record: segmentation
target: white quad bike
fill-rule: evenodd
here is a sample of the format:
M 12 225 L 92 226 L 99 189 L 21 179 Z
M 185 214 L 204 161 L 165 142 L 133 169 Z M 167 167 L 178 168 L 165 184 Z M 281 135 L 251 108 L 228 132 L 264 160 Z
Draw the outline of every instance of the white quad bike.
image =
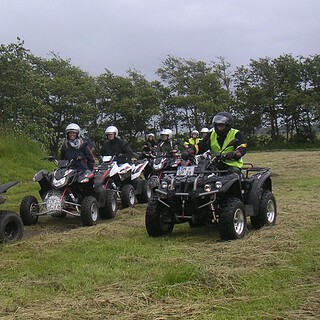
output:
M 127 163 L 119 164 L 114 160 L 115 156 L 102 156 L 100 160 L 100 165 L 94 170 L 94 188 L 98 201 L 100 217 L 106 219 L 115 218 L 118 206 L 118 199 L 119 199 L 123 208 L 133 207 L 136 202 L 143 203 L 148 202 L 152 195 L 151 190 L 146 180 L 141 178 L 144 170 L 147 164 L 147 160 L 142 162 L 137 161 L 131 164 Z

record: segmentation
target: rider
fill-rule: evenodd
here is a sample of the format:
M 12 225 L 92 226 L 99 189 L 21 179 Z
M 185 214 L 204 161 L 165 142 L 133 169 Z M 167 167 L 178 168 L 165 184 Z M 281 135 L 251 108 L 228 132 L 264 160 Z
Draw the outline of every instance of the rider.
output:
M 200 132 L 201 136 L 201 139 L 203 139 L 209 134 L 210 130 L 206 127 L 205 127 L 203 128 L 202 128 Z
M 155 135 L 153 133 L 149 133 L 147 136 L 147 138 L 144 144 L 143 149 L 143 153 L 147 153 L 151 151 L 151 150 L 156 148 L 157 147 L 157 143 L 155 139 Z
M 199 131 L 197 130 L 193 130 L 192 133 L 191 137 L 189 138 L 187 142 L 184 143 L 186 147 L 189 147 L 189 145 L 194 145 L 198 144 L 200 140 L 199 135 Z
M 75 159 L 74 166 L 77 170 L 82 171 L 88 170 L 93 171 L 94 165 L 94 157 L 90 147 L 89 143 L 80 136 L 80 127 L 75 123 L 71 123 L 65 128 L 66 138 L 62 145 L 61 150 L 61 160 L 68 160 Z
M 160 133 L 160 138 L 161 140 L 158 145 L 158 151 L 163 152 L 169 152 L 176 153 L 178 150 L 178 146 L 176 142 L 172 139 L 173 133 L 171 129 L 163 129 Z
M 102 155 L 111 156 L 115 156 L 114 160 L 121 164 L 125 163 L 126 162 L 130 162 L 130 161 L 133 156 L 133 152 L 128 142 L 125 141 L 118 137 L 118 131 L 117 127 L 114 126 L 110 126 L 106 128 L 105 132 L 107 139 L 103 144 L 101 152 Z
M 229 169 L 227 170 L 231 172 L 240 172 L 243 165 L 242 157 L 246 154 L 246 143 L 243 134 L 239 130 L 232 128 L 233 119 L 230 113 L 225 111 L 221 112 L 218 112 L 213 119 L 214 130 L 203 139 L 195 146 L 193 146 L 186 150 L 187 154 L 202 153 L 210 148 L 213 154 L 218 154 L 222 153 L 224 157 L 224 162 L 217 167 L 222 170 Z M 235 142 L 227 148 L 225 147 L 233 141 Z M 186 153 L 184 153 L 183 157 L 186 157 Z

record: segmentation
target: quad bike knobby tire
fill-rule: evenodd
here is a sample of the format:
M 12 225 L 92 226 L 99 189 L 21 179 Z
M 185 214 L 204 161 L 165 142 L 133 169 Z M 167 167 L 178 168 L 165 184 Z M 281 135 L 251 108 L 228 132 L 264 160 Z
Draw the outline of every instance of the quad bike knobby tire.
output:
M 105 194 L 105 206 L 99 208 L 99 215 L 101 219 L 110 219 L 115 218 L 117 211 L 117 205 L 118 207 L 117 201 L 117 197 L 116 192 L 113 191 L 108 189 Z
M 23 223 L 19 215 L 16 213 L 12 211 L 5 210 L 1 210 L 0 213 L 0 240 L 1 244 L 2 242 L 6 243 L 16 241 L 21 239 L 23 235 Z
M 145 219 L 145 223 L 147 232 L 149 236 L 156 237 L 165 236 L 163 235 L 171 234 L 174 226 L 173 222 L 170 219 L 169 208 L 159 203 L 156 199 L 152 199 L 149 203 L 147 207 Z
M 273 194 L 270 190 L 264 190 L 262 194 L 259 206 L 259 214 L 256 216 L 251 216 L 250 218 L 251 224 L 254 229 L 259 229 L 264 226 L 270 226 L 275 224 L 277 216 L 277 209 L 276 202 L 275 198 Z
M 39 213 L 39 209 L 38 202 L 37 198 L 29 195 L 24 197 L 20 205 L 20 215 L 23 222 L 23 224 L 27 226 L 36 224 L 38 220 L 38 216 L 33 215 L 33 213 Z
M 135 191 L 134 187 L 130 184 L 125 184 L 121 190 L 121 194 L 120 196 L 123 209 L 124 208 L 132 207 L 135 205 L 136 201 Z
M 148 203 L 149 201 L 152 197 L 153 191 L 147 180 L 144 180 L 142 179 L 138 181 L 139 187 L 138 185 L 138 190 L 140 190 L 140 193 L 136 195 L 138 203 Z
M 239 239 L 244 237 L 246 232 L 247 224 L 245 209 L 244 205 L 240 199 L 236 198 L 228 198 L 224 204 L 220 207 L 219 218 L 219 230 L 221 239 L 226 240 L 234 240 Z
M 92 226 L 96 224 L 97 224 L 99 210 L 97 201 L 95 197 L 89 196 L 85 196 L 81 202 L 81 211 L 80 213 L 81 219 L 83 226 Z

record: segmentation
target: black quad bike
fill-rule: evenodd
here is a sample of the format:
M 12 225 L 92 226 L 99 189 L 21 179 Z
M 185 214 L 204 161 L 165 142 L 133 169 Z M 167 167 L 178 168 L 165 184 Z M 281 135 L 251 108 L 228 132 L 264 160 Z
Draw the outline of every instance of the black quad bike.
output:
M 271 169 L 256 167 L 246 163 L 241 173 L 231 173 L 227 170 L 218 170 L 217 167 L 226 159 L 220 154 L 210 159 L 206 158 L 196 165 L 180 166 L 176 172 L 167 172 L 155 192 L 155 197 L 149 203 L 146 211 L 145 222 L 147 231 L 150 236 L 157 237 L 171 233 L 175 224 L 189 222 L 191 227 L 199 226 L 209 223 L 218 223 L 220 237 L 224 240 L 232 240 L 244 237 L 247 227 L 247 216 L 250 217 L 252 227 L 256 229 L 275 224 L 277 213 L 276 201 L 272 192 Z
M 23 234 L 23 223 L 19 215 L 13 211 L 5 210 L 0 210 L 0 243 L 5 242 L 5 243 L 14 241 L 22 239 Z M 6 192 L 10 188 L 20 182 L 18 181 L 13 181 L 0 185 L 0 204 L 3 204 L 6 200 L 2 194 Z
M 53 157 L 44 158 L 57 164 L 57 168 L 52 172 L 41 170 L 34 175 L 33 180 L 38 182 L 40 186 L 39 193 L 42 201 L 40 203 L 35 196 L 29 195 L 24 197 L 20 205 L 20 215 L 24 225 L 32 225 L 37 223 L 39 216 L 48 215 L 59 218 L 67 215 L 76 216 L 80 216 L 83 226 L 91 226 L 96 224 L 98 219 L 98 205 L 93 188 L 93 173 L 88 170 L 81 172 L 77 171 L 74 167 L 74 163 L 82 159 L 63 160 L 59 161 Z

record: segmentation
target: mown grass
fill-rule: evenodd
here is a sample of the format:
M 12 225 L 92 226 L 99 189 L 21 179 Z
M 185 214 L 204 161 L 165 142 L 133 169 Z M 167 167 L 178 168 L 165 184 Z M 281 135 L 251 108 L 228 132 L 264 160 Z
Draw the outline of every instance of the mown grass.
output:
M 274 191 L 278 205 L 279 214 L 276 226 L 255 231 L 250 228 L 244 240 L 225 242 L 220 240 L 217 228 L 212 226 L 191 229 L 187 224 L 175 226 L 173 234 L 163 238 L 148 238 L 144 225 L 144 216 L 146 205 L 139 205 L 132 209 L 120 210 L 114 220 L 100 222 L 97 226 L 83 228 L 79 219 L 73 217 L 61 219 L 42 217 L 36 226 L 25 227 L 26 237 L 22 241 L 1 247 L 0 274 L 0 319 L 190 319 L 318 319 L 320 312 L 320 240 L 318 216 L 320 176 L 318 172 L 320 165 L 320 151 L 247 153 L 246 160 L 260 166 L 270 166 L 274 173 Z M 35 194 L 37 189 L 23 173 L 20 179 L 26 181 L 9 190 L 17 190 L 19 198 L 10 193 L 6 207 L 12 201 L 12 209 L 18 210 L 20 200 L 24 193 Z M 25 170 L 36 171 L 42 167 L 43 162 L 38 160 L 38 167 Z

